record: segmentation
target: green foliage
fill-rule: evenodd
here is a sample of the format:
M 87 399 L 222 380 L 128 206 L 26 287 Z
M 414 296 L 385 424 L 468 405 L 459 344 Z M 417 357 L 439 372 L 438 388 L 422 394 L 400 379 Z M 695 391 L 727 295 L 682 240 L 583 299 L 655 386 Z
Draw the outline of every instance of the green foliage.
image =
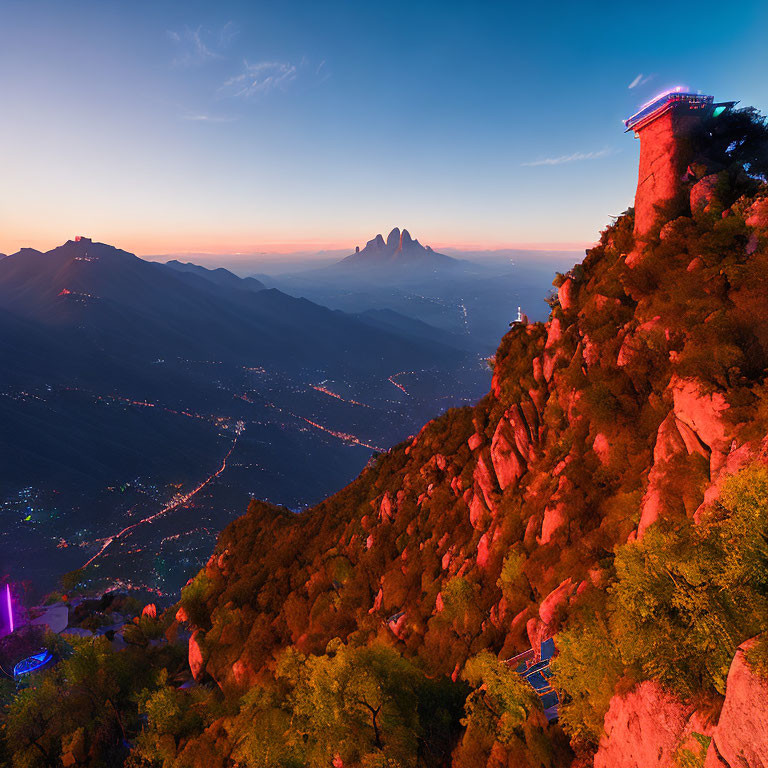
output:
M 461 646 L 463 653 L 459 662 L 463 663 L 472 653 L 475 647 L 475 641 L 481 636 L 484 616 L 480 606 L 478 585 L 471 582 L 464 577 L 456 576 L 446 582 L 443 587 L 442 594 L 444 610 L 431 622 L 438 625 L 449 624 Z
M 468 697 L 465 707 L 465 725 L 483 730 L 494 739 L 504 744 L 509 744 L 521 736 L 523 727 L 531 713 L 539 710 L 540 706 L 530 686 L 526 685 L 514 671 L 501 663 L 489 651 L 484 651 L 469 660 L 465 666 L 462 676 L 475 690 Z
M 324 655 L 306 656 L 289 647 L 278 659 L 273 686 L 255 686 L 242 699 L 240 713 L 229 726 L 230 737 L 236 742 L 234 758 L 248 768 L 266 768 L 270 766 L 329 766 L 335 758 L 347 765 L 403 767 L 430 764 L 430 757 L 445 757 L 457 725 L 461 686 L 430 680 L 413 664 L 385 645 L 355 648 L 333 641 Z
M 454 756 L 454 764 L 460 768 L 486 764 L 491 754 L 507 753 L 507 764 L 522 767 L 558 766 L 559 745 L 556 739 L 550 740 L 544 733 L 545 719 L 538 699 L 531 688 L 511 669 L 502 663 L 491 653 L 484 651 L 469 659 L 461 676 L 474 688 L 465 702 L 465 716 L 462 722 L 466 728 L 462 741 Z
M 699 134 L 694 139 L 698 144 L 699 160 L 714 169 L 725 168 L 746 169 L 751 176 L 768 178 L 768 121 L 760 112 L 751 107 L 728 111 L 717 117 L 711 118 L 703 124 Z
M 551 665 L 553 673 L 553 684 L 560 694 L 559 719 L 565 731 L 576 741 L 597 744 L 603 731 L 603 721 L 618 682 L 625 671 L 606 612 L 606 594 L 595 589 L 581 605 L 578 613 L 571 618 L 567 629 L 557 635 L 558 655 Z
M 146 725 L 134 740 L 134 746 L 128 764 L 131 768 L 142 766 L 185 766 L 185 760 L 180 757 L 187 741 L 198 734 L 213 721 L 221 709 L 212 692 L 204 688 L 195 688 L 189 691 L 180 690 L 169 684 L 167 670 L 163 668 L 156 676 L 151 688 L 145 688 L 136 696 L 140 715 L 146 716 Z
M 617 548 L 615 563 L 616 575 L 604 601 L 587 602 L 557 639 L 561 654 L 553 665 L 555 683 L 566 699 L 561 711 L 563 726 L 571 735 L 587 741 L 597 741 L 602 729 L 602 720 L 615 687 L 623 675 L 631 680 L 652 679 L 682 697 L 722 695 L 733 654 L 740 643 L 768 629 L 768 468 L 757 465 L 744 469 L 725 483 L 718 503 L 699 526 L 687 521 L 674 528 L 657 524 L 647 530 L 642 540 Z
M 85 576 L 84 569 L 80 568 L 66 573 L 60 577 L 59 581 L 64 592 L 76 591 L 83 586 Z
M 759 632 L 768 622 L 768 547 L 765 534 L 768 529 L 768 470 L 757 466 L 742 471 L 724 486 L 719 508 L 700 527 L 687 523 L 676 530 L 664 531 L 657 525 L 648 530 L 642 542 L 621 548 L 616 557 L 617 581 L 613 589 L 615 626 L 620 634 L 623 661 L 629 666 L 639 665 L 644 675 L 657 680 L 686 697 L 700 691 L 724 694 L 728 669 L 738 644 Z
M 127 754 L 125 740 L 140 729 L 135 699 L 143 687 L 151 685 L 152 664 L 177 666 L 182 660 L 181 655 L 168 648 L 148 650 L 130 649 L 116 654 L 104 637 L 96 639 L 73 640 L 74 649 L 70 656 L 51 668 L 30 678 L 29 685 L 14 696 L 6 708 L 3 741 L 14 768 L 45 768 L 60 764 L 64 758 L 93 766 L 121 765 Z
M 692 743 L 680 746 L 673 756 L 673 764 L 674 768 L 703 768 L 707 751 L 712 740 L 712 738 L 696 732 L 691 735 Z
M 209 582 L 204 569 L 202 570 L 182 589 L 180 603 L 186 612 L 190 622 L 199 627 L 209 627 L 209 612 L 206 603 L 209 591 Z
M 532 597 L 531 588 L 525 572 L 526 556 L 521 546 L 517 544 L 508 551 L 504 559 L 497 585 L 513 610 L 520 610 L 527 604 Z

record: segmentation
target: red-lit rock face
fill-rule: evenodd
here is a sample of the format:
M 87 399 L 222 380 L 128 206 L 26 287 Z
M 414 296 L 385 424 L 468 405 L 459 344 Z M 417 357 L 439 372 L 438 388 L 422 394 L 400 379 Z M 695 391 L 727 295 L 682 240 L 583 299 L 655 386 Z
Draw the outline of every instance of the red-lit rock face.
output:
M 202 634 L 199 629 L 194 631 L 189 641 L 188 648 L 189 655 L 188 660 L 192 675 L 195 680 L 199 679 L 203 671 L 205 663 L 200 642 Z
M 768 765 L 768 693 L 768 682 L 755 673 L 744 656 L 757 643 L 755 638 L 741 645 L 737 651 L 728 674 L 725 701 L 706 757 L 705 768 L 727 768 L 731 766 L 764 766 Z
M 594 761 L 594 768 L 661 768 L 671 765 L 680 747 L 687 744 L 693 732 L 708 736 L 712 729 L 696 712 L 693 704 L 683 702 L 665 691 L 655 682 L 646 681 L 640 684 L 627 694 L 613 698 L 605 720 L 605 732 Z
M 701 211 L 709 211 L 712 203 L 716 200 L 719 178 L 717 174 L 711 174 L 699 180 L 691 189 L 690 196 L 691 210 L 695 213 Z
M 671 110 L 641 129 L 639 133 L 641 144 L 638 183 L 635 200 L 635 237 L 642 240 L 652 227 L 658 215 L 657 206 L 674 201 L 682 192 L 683 176 L 691 159 L 689 146 L 686 137 L 692 128 L 701 118 L 697 115 L 693 115 Z

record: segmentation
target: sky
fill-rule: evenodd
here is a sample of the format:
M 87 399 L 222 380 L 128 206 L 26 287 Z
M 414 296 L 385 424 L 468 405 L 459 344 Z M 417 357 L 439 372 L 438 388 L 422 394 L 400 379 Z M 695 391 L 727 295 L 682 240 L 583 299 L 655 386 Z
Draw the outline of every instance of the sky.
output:
M 578 248 L 593 242 L 610 219 L 633 203 L 639 144 L 620 122 L 643 102 L 669 86 L 683 85 L 768 111 L 768 48 L 764 44 L 768 7 L 764 0 L 675 2 L 391 2 L 294 1 L 145 2 L 0 0 L 0 253 L 26 246 L 48 249 L 80 233 L 143 255 L 167 253 L 225 254 L 349 249 L 395 226 L 406 227 L 425 244 L 463 248 Z

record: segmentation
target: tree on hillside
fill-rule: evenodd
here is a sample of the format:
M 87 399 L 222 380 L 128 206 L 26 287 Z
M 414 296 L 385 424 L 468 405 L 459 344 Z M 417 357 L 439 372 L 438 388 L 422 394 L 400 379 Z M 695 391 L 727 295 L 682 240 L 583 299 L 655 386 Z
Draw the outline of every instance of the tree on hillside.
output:
M 711 117 L 703 123 L 700 131 L 694 138 L 697 148 L 698 161 L 706 165 L 710 172 L 743 168 L 751 177 L 766 180 L 768 176 L 768 119 L 752 106 L 747 108 L 727 110 L 720 115 Z

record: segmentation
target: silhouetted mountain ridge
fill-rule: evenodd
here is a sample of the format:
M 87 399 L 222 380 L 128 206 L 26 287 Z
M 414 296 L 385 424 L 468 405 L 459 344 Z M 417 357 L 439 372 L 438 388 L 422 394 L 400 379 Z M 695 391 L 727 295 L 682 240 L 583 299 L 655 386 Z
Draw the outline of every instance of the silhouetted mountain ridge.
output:
M 208 270 L 191 265 L 168 265 L 146 261 L 112 246 L 85 240 L 70 241 L 45 253 L 26 248 L 2 260 L 0 267 L 0 306 L 30 320 L 69 328 L 100 345 L 121 344 L 124 352 L 151 358 L 186 355 L 295 368 L 309 366 L 367 370 L 370 363 L 388 367 L 395 356 L 404 366 L 422 365 L 462 355 L 442 344 L 409 339 L 394 328 L 378 328 L 357 318 L 262 286 L 256 279 L 242 279 L 225 270 Z
M 207 279 L 218 284 L 218 285 L 254 291 L 264 290 L 267 286 L 262 282 L 254 277 L 249 277 L 241 278 L 230 271 L 222 267 L 211 269 L 188 262 L 182 262 L 175 259 L 166 262 L 166 265 L 182 273 L 190 273 Z

